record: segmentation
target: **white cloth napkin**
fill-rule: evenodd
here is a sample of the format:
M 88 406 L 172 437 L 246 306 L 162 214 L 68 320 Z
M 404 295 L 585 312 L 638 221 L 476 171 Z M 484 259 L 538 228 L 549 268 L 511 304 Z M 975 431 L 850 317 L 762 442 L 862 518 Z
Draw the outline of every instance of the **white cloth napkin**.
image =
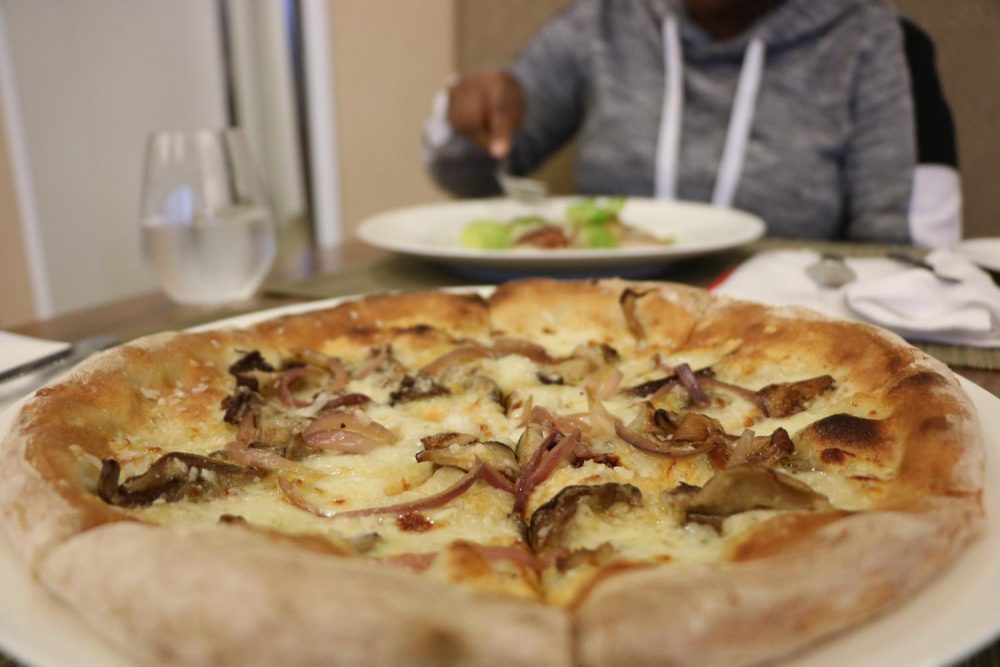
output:
M 826 288 L 816 285 L 805 273 L 805 268 L 820 259 L 816 252 L 788 250 L 760 253 L 738 267 L 714 290 L 719 294 L 776 305 L 802 305 L 837 318 L 869 322 L 894 330 L 905 338 L 981 347 L 1000 347 L 1000 330 L 996 325 L 1000 317 L 1000 292 L 990 276 L 957 254 L 947 250 L 937 250 L 927 256 L 926 261 L 943 274 L 963 279 L 957 284 L 945 283 L 924 269 L 914 268 L 887 258 L 846 258 L 846 263 L 857 275 L 857 280 L 839 288 Z
M 34 338 L 0 330 L 0 372 L 59 351 L 68 347 L 68 343 Z M 33 376 L 29 375 L 24 378 L 13 379 L 0 384 L 0 410 L 25 394 L 30 387 Z

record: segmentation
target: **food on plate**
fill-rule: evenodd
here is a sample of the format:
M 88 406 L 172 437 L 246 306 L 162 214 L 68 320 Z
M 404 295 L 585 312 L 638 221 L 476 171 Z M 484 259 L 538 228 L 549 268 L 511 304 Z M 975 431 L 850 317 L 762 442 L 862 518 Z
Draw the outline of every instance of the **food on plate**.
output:
M 670 238 L 661 238 L 621 221 L 619 215 L 626 202 L 625 198 L 616 197 L 603 199 L 582 198 L 566 206 L 565 220 L 552 220 L 540 215 L 522 215 L 505 222 L 490 220 L 475 220 L 465 225 L 460 234 L 460 244 L 473 249 L 498 250 L 514 248 L 535 248 L 546 249 L 579 248 L 599 249 L 626 246 L 660 246 L 672 243 Z
M 33 573 L 95 629 L 143 659 L 178 665 L 745 665 L 778 659 L 888 608 L 934 577 L 976 533 L 982 521 L 982 445 L 971 403 L 947 368 L 889 333 L 864 325 L 830 320 L 804 309 L 764 307 L 677 285 L 609 280 L 578 282 L 529 280 L 504 284 L 488 295 L 433 292 L 364 297 L 326 309 L 265 320 L 247 328 L 158 335 L 103 353 L 24 405 L 0 451 L 0 521 Z

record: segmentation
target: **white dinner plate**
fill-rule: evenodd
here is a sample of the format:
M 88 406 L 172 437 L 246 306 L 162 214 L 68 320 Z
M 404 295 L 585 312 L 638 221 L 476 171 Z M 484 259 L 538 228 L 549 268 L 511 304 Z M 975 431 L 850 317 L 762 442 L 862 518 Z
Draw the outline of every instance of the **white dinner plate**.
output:
M 887 665 L 905 665 L 909 667 L 937 667 L 955 662 L 976 652 L 1000 634 L 1000 443 L 1000 399 L 963 378 L 962 385 L 975 403 L 985 436 L 987 455 L 984 502 L 988 515 L 983 535 L 966 549 L 952 565 L 918 593 L 895 608 L 783 663 L 781 667 L 883 667 Z M 30 576 L 4 533 L 0 533 L 0 650 L 31 667 L 139 667 L 139 663 L 109 644 Z M 270 317 L 328 307 L 344 300 L 339 298 L 242 315 L 199 328 L 204 329 L 221 326 L 245 326 Z M 7 433 L 20 402 L 0 412 L 0 433 Z
M 535 214 L 554 220 L 563 220 L 566 207 L 580 197 L 557 197 L 532 207 L 507 199 L 476 199 L 396 209 L 364 220 L 357 230 L 358 237 L 367 244 L 390 251 L 445 263 L 468 274 L 491 280 L 527 274 L 567 275 L 620 275 L 624 277 L 637 277 L 662 268 L 668 261 L 711 253 L 749 243 L 763 236 L 766 230 L 764 222 L 750 213 L 693 202 L 673 202 L 643 198 L 628 198 L 620 216 L 623 221 L 661 238 L 670 237 L 674 242 L 664 245 L 593 249 L 584 248 L 483 250 L 464 247 L 458 242 L 461 231 L 468 222 L 485 219 L 504 222 L 520 215 Z
M 989 238 L 977 238 L 964 240 L 955 245 L 954 250 L 976 264 L 991 271 L 1000 272 L 1000 237 L 991 237 Z

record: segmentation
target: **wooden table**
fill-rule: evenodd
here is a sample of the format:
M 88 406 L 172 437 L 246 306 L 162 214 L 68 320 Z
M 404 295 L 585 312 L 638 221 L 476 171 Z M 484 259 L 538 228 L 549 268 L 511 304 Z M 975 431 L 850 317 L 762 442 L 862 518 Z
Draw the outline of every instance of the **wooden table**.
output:
M 303 298 L 292 293 L 296 284 L 351 270 L 363 273 L 375 263 L 393 261 L 387 253 L 354 242 L 325 251 L 311 251 L 284 258 L 274 269 L 262 294 L 236 307 L 206 309 L 173 304 L 164 294 L 157 292 L 136 296 L 45 320 L 28 323 L 11 329 L 15 332 L 37 337 L 70 342 L 98 334 L 112 334 L 125 341 L 156 332 L 180 329 L 244 313 L 303 302 Z M 664 270 L 662 279 L 704 286 L 726 269 L 745 257 L 746 252 L 722 253 L 711 258 L 678 262 Z M 951 366 L 954 371 L 1000 397 L 1000 371 Z M 992 645 L 962 663 L 961 667 L 1000 667 L 1000 639 Z M 0 667 L 12 666 L 16 663 L 0 655 Z M 466 279 L 454 277 L 452 285 L 468 284 Z

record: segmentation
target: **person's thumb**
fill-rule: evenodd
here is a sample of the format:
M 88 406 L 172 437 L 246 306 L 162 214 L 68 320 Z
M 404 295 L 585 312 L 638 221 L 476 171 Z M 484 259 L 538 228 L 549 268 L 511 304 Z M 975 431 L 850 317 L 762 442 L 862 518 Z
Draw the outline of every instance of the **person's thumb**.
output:
M 488 150 L 494 158 L 501 159 L 507 155 L 511 148 L 513 137 L 521 122 L 523 107 L 520 88 L 516 84 L 503 86 L 497 93 L 490 105 L 488 126 L 489 140 Z

